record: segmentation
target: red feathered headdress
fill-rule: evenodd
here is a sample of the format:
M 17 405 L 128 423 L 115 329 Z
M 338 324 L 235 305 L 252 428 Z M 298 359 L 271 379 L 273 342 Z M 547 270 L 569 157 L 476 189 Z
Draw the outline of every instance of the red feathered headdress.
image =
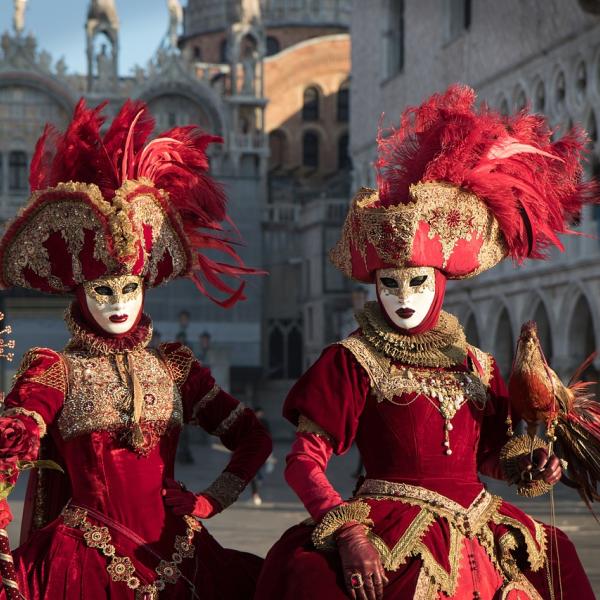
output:
M 134 274 L 143 277 L 147 286 L 152 287 L 181 276 L 189 277 L 204 294 L 221 305 L 228 306 L 243 298 L 243 281 L 232 287 L 223 276 L 238 279 L 243 275 L 258 272 L 246 267 L 223 232 L 221 222 L 227 220 L 225 195 L 220 185 L 209 177 L 206 150 L 209 144 L 222 142 L 222 138 L 202 132 L 194 126 L 174 128 L 147 142 L 155 124 L 144 103 L 127 101 L 103 137 L 99 132 L 105 118 L 100 114 L 104 105 L 89 110 L 82 99 L 76 107 L 72 121 L 63 135 L 48 124 L 37 144 L 31 164 L 30 181 L 32 196 L 0 241 L 0 286 L 5 287 L 16 285 L 52 293 L 68 293 L 83 282 L 110 275 Z M 215 253 L 225 253 L 235 264 L 227 264 L 214 258 Z M 209 286 L 226 295 L 225 300 L 214 298 Z
M 475 109 L 475 92 L 470 88 L 454 84 L 444 93 L 435 95 L 421 105 L 404 111 L 399 129 L 380 133 L 378 137 L 378 191 L 362 188 L 353 201 L 340 241 L 332 252 L 332 261 L 350 277 L 371 282 L 375 269 L 393 266 L 434 266 L 453 279 L 469 277 L 490 268 L 508 255 L 520 263 L 524 258 L 544 258 L 548 246 L 563 247 L 557 235 L 571 232 L 567 226 L 579 214 L 584 203 L 592 201 L 597 194 L 595 185 L 581 182 L 582 172 L 580 161 L 586 140 L 585 134 L 577 128 L 555 143 L 551 143 L 551 132 L 542 116 L 521 112 L 508 118 L 487 108 Z

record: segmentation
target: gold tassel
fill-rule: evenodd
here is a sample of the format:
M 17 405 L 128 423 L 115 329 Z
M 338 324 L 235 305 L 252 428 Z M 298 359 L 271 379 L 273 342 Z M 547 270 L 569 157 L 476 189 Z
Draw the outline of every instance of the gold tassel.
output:
M 138 448 L 143 447 L 145 442 L 140 423 L 143 406 L 143 390 L 135 371 L 132 355 L 131 353 L 127 353 L 127 364 L 130 378 L 132 383 L 133 393 L 133 404 L 132 427 L 132 441 L 134 446 Z

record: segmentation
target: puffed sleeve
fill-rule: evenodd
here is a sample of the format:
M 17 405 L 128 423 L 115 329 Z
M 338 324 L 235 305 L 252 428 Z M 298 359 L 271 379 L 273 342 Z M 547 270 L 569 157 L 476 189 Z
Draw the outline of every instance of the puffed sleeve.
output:
M 370 386 L 368 376 L 349 350 L 340 344 L 335 344 L 325 349 L 318 360 L 313 364 L 291 389 L 285 402 L 283 412 L 284 416 L 303 431 L 315 433 L 324 432 L 329 436 L 333 451 L 337 454 L 344 453 L 350 448 L 355 437 L 360 416 L 364 408 Z M 318 426 L 311 432 L 308 422 Z
M 21 364 L 14 378 L 14 385 L 6 397 L 3 416 L 17 415 L 26 416 L 34 420 L 39 429 L 40 437 L 44 435 L 48 426 L 52 424 L 63 404 L 67 392 L 68 380 L 66 366 L 60 354 L 48 348 L 35 348 L 28 351 L 24 356 Z
M 504 479 L 505 477 L 500 465 L 499 457 L 501 449 L 509 439 L 508 433 L 509 401 L 508 390 L 495 360 L 490 357 L 492 362 L 491 377 L 489 384 L 489 397 L 482 423 L 478 452 L 478 470 L 483 474 L 496 479 Z
M 200 426 L 211 434 L 217 436 L 225 447 L 232 451 L 231 459 L 222 473 L 204 493 L 212 497 L 224 508 L 234 502 L 271 453 L 272 445 L 270 435 L 257 419 L 253 411 L 224 391 L 217 385 L 209 370 L 201 365 L 189 348 L 180 344 L 164 344 L 159 349 L 181 393 L 185 422 Z

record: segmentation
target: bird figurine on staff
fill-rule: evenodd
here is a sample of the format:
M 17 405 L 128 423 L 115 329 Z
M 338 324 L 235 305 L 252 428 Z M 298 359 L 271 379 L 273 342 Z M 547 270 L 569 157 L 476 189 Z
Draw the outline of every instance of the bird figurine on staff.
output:
M 508 478 L 518 484 L 518 493 L 527 496 L 535 496 L 547 492 L 553 484 L 536 477 L 536 472 L 555 470 L 560 480 L 567 485 L 576 488 L 590 510 L 592 502 L 600 500 L 598 485 L 600 481 L 600 405 L 592 390 L 596 382 L 581 380 L 582 375 L 596 357 L 596 353 L 590 355 L 577 370 L 567 385 L 563 384 L 558 376 L 549 366 L 540 343 L 535 322 L 529 321 L 522 326 L 509 383 L 511 410 L 527 423 L 527 434 L 519 436 L 513 436 L 503 449 L 501 458 Z M 541 426 L 545 426 L 545 439 L 537 434 Z M 528 454 L 531 460 L 523 461 Z M 525 469 L 520 468 L 527 462 Z

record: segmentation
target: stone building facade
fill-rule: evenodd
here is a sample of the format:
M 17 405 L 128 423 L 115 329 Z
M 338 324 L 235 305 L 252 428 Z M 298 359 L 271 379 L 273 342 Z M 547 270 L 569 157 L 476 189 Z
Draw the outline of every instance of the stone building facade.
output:
M 581 123 L 590 134 L 589 176 L 599 176 L 598 120 L 600 116 L 600 3 L 595 1 L 545 0 L 495 2 L 491 0 L 449 0 L 441 5 L 435 0 L 376 0 L 366 3 L 355 0 L 352 13 L 352 74 L 350 134 L 355 186 L 374 186 L 375 135 L 381 114 L 385 113 L 387 125 L 396 123 L 401 110 L 456 81 L 474 86 L 480 99 L 505 112 L 527 106 L 546 115 L 559 137 L 572 123 Z M 472 280 L 450 283 L 445 306 L 462 320 L 472 341 L 496 356 L 503 372 L 507 375 L 522 322 L 535 318 L 550 362 L 565 377 L 600 343 L 600 270 L 599 213 L 587 208 L 577 229 L 581 235 L 565 240 L 566 252 L 554 252 L 550 261 L 529 261 L 517 270 L 509 261 Z M 597 376 L 600 362 L 597 358 L 588 376 Z
M 322 2 L 275 0 L 258 3 L 254 1 L 228 3 L 215 0 L 190 0 L 185 10 L 185 31 L 180 43 L 184 55 L 194 62 L 199 72 L 208 72 L 226 88 L 231 80 L 231 54 L 234 48 L 227 24 L 233 12 L 243 21 L 258 23 L 257 12 L 259 8 L 264 48 L 262 66 L 265 106 L 263 130 L 269 142 L 269 161 L 266 176 L 266 195 L 262 210 L 262 245 L 265 269 L 271 274 L 264 282 L 262 334 L 263 375 L 272 383 L 261 387 L 261 396 L 270 397 L 280 406 L 282 393 L 270 393 L 270 389 L 286 389 L 301 373 L 323 346 L 337 336 L 336 320 L 341 306 L 346 310 L 349 300 L 347 283 L 334 272 L 327 259 L 327 250 L 345 215 L 350 180 L 349 141 L 350 0 L 326 0 Z
M 26 26 L 3 35 L 0 62 L 0 221 L 9 221 L 28 196 L 27 175 L 35 142 L 48 120 L 64 129 L 78 99 L 83 96 L 91 105 L 108 99 L 107 113 L 112 116 L 127 97 L 146 100 L 157 122 L 156 132 L 192 122 L 224 138 L 224 144 L 211 152 L 211 172 L 226 186 L 232 214 L 244 243 L 241 254 L 249 265 L 265 268 L 271 276 L 252 278 L 247 285 L 248 300 L 225 312 L 205 299 L 186 280 L 149 292 L 146 305 L 163 340 L 172 339 L 180 332 L 181 312 L 190 313 L 185 337 L 194 345 L 201 333 L 208 331 L 219 355 L 229 360 L 232 389 L 250 401 L 260 401 L 273 416 L 278 415 L 285 392 L 324 345 L 339 336 L 340 315 L 350 307 L 349 284 L 330 266 L 326 256 L 346 213 L 350 178 L 349 141 L 350 0 L 327 0 L 320 2 L 277 0 L 189 0 L 182 14 L 173 7 L 163 40 L 156 40 L 157 51 L 128 77 L 117 72 L 119 52 L 128 41 L 119 37 L 120 23 L 114 0 L 90 0 L 85 24 L 87 73 L 69 73 L 63 61 L 54 62 Z M 48 297 L 17 290 L 3 293 L 2 301 L 18 335 L 16 362 L 27 347 L 45 344 L 59 349 L 67 339 L 60 317 L 69 299 Z
M 238 93 L 230 86 L 224 91 L 218 82 L 199 75 L 195 66 L 182 55 L 176 44 L 180 23 L 173 13 L 164 40 L 155 40 L 159 49 L 144 68 L 138 67 L 133 76 L 123 77 L 117 71 L 119 48 L 128 41 L 119 39 L 119 22 L 114 0 L 91 0 L 85 25 L 88 73 L 69 74 L 63 61 L 54 63 L 48 53 L 38 49 L 34 33 L 24 28 L 3 35 L 0 62 L 0 220 L 5 221 L 11 218 L 27 198 L 29 162 L 37 139 L 48 120 L 61 129 L 67 124 L 77 101 L 82 96 L 92 105 L 108 99 L 106 112 L 110 118 L 127 98 L 141 99 L 147 102 L 156 119 L 156 133 L 176 126 L 194 123 L 224 138 L 224 144 L 211 150 L 211 173 L 224 184 L 228 194 L 231 215 L 245 244 L 240 253 L 249 265 L 262 266 L 261 211 L 266 188 L 268 146 L 261 115 L 265 105 L 259 70 L 252 68 L 253 84 Z M 230 364 L 232 386 L 242 390 L 261 374 L 262 279 L 258 277 L 248 283 L 248 300 L 227 311 L 214 305 L 195 290 L 193 283 L 183 280 L 148 292 L 146 306 L 163 340 L 173 339 L 181 329 L 179 314 L 183 311 L 189 313 L 190 321 L 185 333 L 188 342 L 195 347 L 202 332 L 209 332 L 213 343 Z M 10 317 L 17 338 L 16 367 L 20 355 L 31 346 L 62 347 L 68 336 L 60 317 L 69 299 L 42 296 L 21 290 L 11 290 L 2 294 L 3 309 Z M 228 31 L 232 42 L 251 32 L 259 40 L 260 32 L 232 19 Z M 258 118 L 242 130 L 240 116 L 247 110 L 256 112 Z M 233 69 L 243 73 L 239 55 L 232 59 Z

